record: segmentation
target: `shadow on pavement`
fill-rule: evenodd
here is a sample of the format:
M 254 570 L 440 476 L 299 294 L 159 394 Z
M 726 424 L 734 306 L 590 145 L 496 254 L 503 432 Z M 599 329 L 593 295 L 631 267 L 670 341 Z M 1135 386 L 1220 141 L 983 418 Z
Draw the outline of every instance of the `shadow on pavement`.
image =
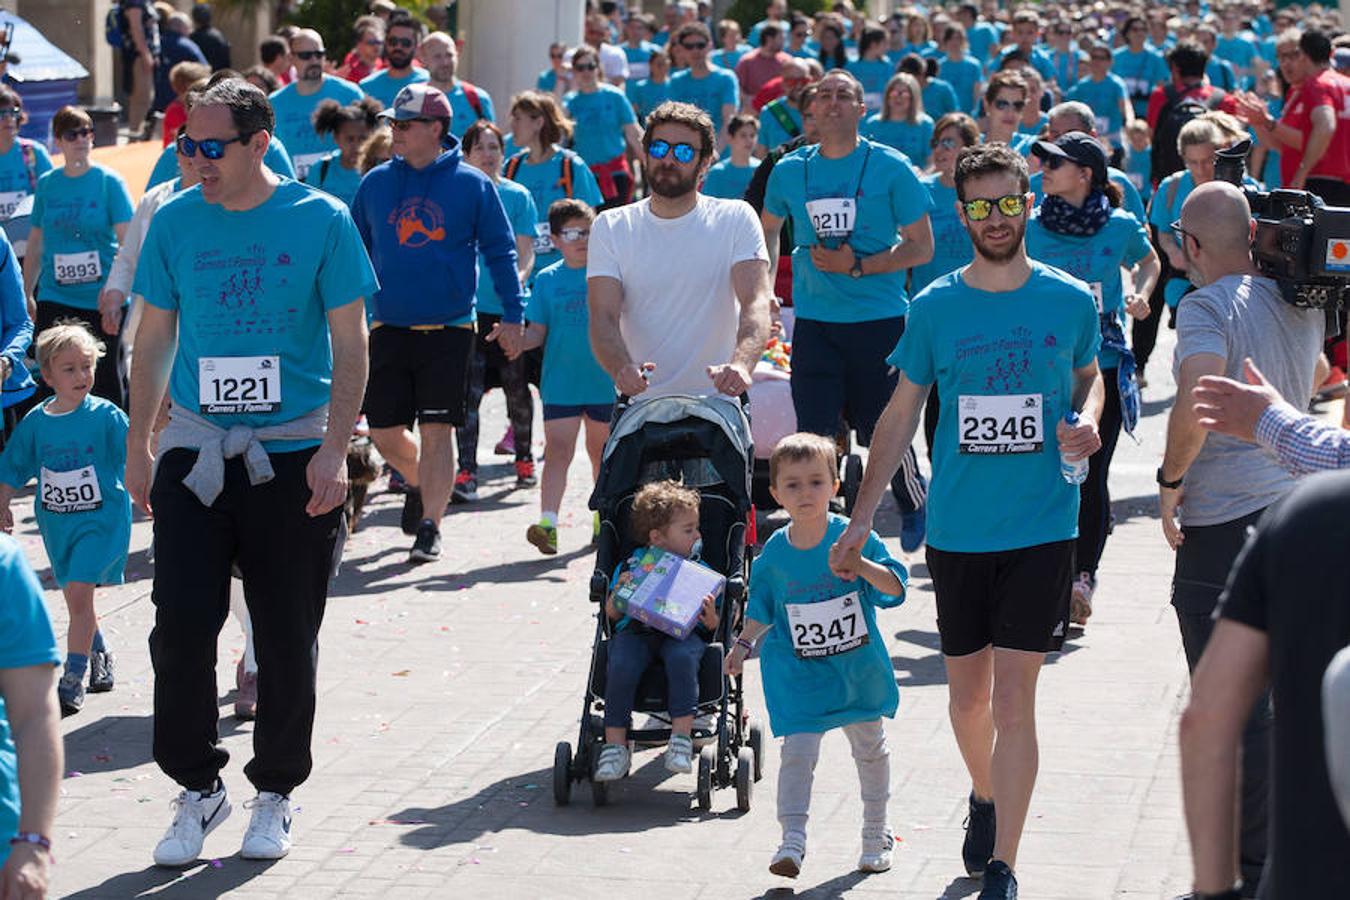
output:
M 152 732 L 153 716 L 108 715 L 93 721 L 67 734 L 64 739 L 66 770 L 84 775 L 132 769 L 152 762 Z M 244 723 L 231 714 L 221 715 L 218 727 L 221 740 L 237 734 Z M 232 713 L 233 691 L 218 701 L 221 705 L 230 705 Z
M 506 562 L 475 569 L 439 574 L 419 580 L 415 588 L 422 591 L 453 591 L 462 587 L 483 584 L 497 584 L 536 583 L 542 581 L 563 582 L 567 580 L 566 564 L 573 560 L 594 555 L 594 548 L 588 545 L 565 553 Z M 578 590 L 584 597 L 589 591 L 589 578 L 578 581 Z
M 843 896 L 849 889 L 858 885 L 870 877 L 868 873 L 856 871 L 830 879 L 814 886 L 799 891 L 792 887 L 784 887 L 772 888 L 755 898 L 755 900 L 786 900 L 786 898 L 817 898 L 821 900 Z
M 1113 517 L 1117 526 L 1133 519 L 1142 518 L 1160 520 L 1159 499 L 1156 492 L 1144 495 L 1117 499 L 1113 498 L 1111 505 Z
M 910 629 L 894 633 L 895 638 L 933 651 L 930 655 L 912 657 L 892 656 L 891 661 L 897 675 L 897 685 L 901 687 L 927 686 L 947 683 L 939 635 L 934 631 Z M 1079 646 L 1071 642 L 1072 638 L 1080 636 L 1085 632 L 1077 626 L 1071 626 L 1068 639 L 1060 651 L 1047 654 L 1044 665 L 1053 665 L 1063 657 L 1079 650 Z
M 975 895 L 982 887 L 982 878 L 958 877 L 952 880 L 940 895 L 934 900 L 958 900 Z
M 627 778 L 609 786 L 607 806 L 594 807 L 588 782 L 573 783 L 570 804 L 559 808 L 552 799 L 552 768 L 536 770 L 497 781 L 466 798 L 437 808 L 411 807 L 388 815 L 391 823 L 421 826 L 399 837 L 401 845 L 426 851 L 462 844 L 466 848 L 508 828 L 559 836 L 606 834 L 634 834 L 711 818 L 733 819 L 745 815 L 735 808 L 735 791 L 729 788 L 713 792 L 713 811 L 700 812 L 693 803 L 694 776 L 669 774 L 664 768 L 659 752 Z M 653 790 L 658 784 L 673 777 L 689 791 Z
M 241 887 L 274 865 L 276 861 L 254 861 L 232 856 L 211 861 L 220 863 L 219 869 L 209 864 L 186 870 L 176 870 L 150 866 L 140 871 L 117 875 L 98 885 L 66 896 L 66 900 L 110 900 L 114 898 L 135 898 L 152 896 L 158 900 L 196 900 L 223 896 Z

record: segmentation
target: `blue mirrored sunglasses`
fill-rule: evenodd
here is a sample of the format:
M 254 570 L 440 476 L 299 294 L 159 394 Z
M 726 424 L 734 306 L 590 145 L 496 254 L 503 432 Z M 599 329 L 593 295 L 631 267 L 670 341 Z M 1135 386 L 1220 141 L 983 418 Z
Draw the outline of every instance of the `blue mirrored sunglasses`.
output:
M 691 163 L 695 158 L 697 151 L 692 145 L 684 142 L 677 143 L 673 145 L 663 140 L 653 140 L 648 150 L 648 155 L 654 159 L 663 159 L 673 151 L 674 156 L 677 161 L 683 164 Z
M 189 158 L 194 158 L 199 149 L 206 160 L 218 160 L 222 158 L 228 145 L 237 142 L 245 145 L 252 139 L 253 133 L 239 135 L 229 139 L 207 139 L 196 141 L 184 135 L 179 136 L 176 143 L 178 153 Z

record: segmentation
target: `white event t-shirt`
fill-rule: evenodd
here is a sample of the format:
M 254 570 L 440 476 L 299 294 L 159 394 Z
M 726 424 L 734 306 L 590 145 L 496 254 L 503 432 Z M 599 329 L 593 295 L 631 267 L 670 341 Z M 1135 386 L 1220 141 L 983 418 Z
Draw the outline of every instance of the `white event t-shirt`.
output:
M 624 292 L 619 330 L 634 361 L 655 363 L 645 398 L 684 394 L 702 396 L 715 392 L 705 367 L 729 362 L 735 347 L 739 310 L 731 275 L 732 266 L 746 260 L 769 260 L 761 226 L 751 206 L 740 199 L 719 199 L 700 194 L 695 208 L 677 219 L 662 219 L 651 212 L 649 199 L 601 212 L 591 229 L 587 276 L 617 278 Z

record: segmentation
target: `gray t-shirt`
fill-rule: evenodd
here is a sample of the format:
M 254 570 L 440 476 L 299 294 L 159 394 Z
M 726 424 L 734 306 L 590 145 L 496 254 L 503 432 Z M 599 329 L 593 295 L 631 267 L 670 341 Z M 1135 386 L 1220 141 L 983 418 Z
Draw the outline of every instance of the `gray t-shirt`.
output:
M 1285 399 L 1302 410 L 1310 400 L 1315 362 L 1324 339 L 1325 316 L 1322 311 L 1295 307 L 1281 300 L 1276 282 L 1264 277 L 1231 275 L 1184 296 L 1177 313 L 1178 340 L 1174 360 L 1174 374 L 1179 372 L 1182 361 L 1196 354 L 1212 354 L 1225 358 L 1224 375 L 1243 382 L 1243 359 L 1249 356 Z M 1281 498 L 1294 484 L 1294 478 L 1257 444 L 1210 432 L 1197 458 L 1186 473 L 1181 513 L 1182 526 L 1205 526 L 1226 523 L 1262 509 Z

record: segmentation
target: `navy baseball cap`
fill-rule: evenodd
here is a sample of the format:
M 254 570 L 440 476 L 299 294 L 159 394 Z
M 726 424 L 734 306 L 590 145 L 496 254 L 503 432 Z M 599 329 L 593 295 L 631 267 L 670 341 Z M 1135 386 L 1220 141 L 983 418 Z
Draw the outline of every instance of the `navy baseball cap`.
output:
M 1107 157 L 1104 149 L 1098 140 L 1092 136 L 1080 131 L 1071 131 L 1062 135 L 1055 141 L 1036 141 L 1031 151 L 1042 160 L 1057 157 L 1092 170 L 1094 184 L 1101 185 L 1107 182 Z

